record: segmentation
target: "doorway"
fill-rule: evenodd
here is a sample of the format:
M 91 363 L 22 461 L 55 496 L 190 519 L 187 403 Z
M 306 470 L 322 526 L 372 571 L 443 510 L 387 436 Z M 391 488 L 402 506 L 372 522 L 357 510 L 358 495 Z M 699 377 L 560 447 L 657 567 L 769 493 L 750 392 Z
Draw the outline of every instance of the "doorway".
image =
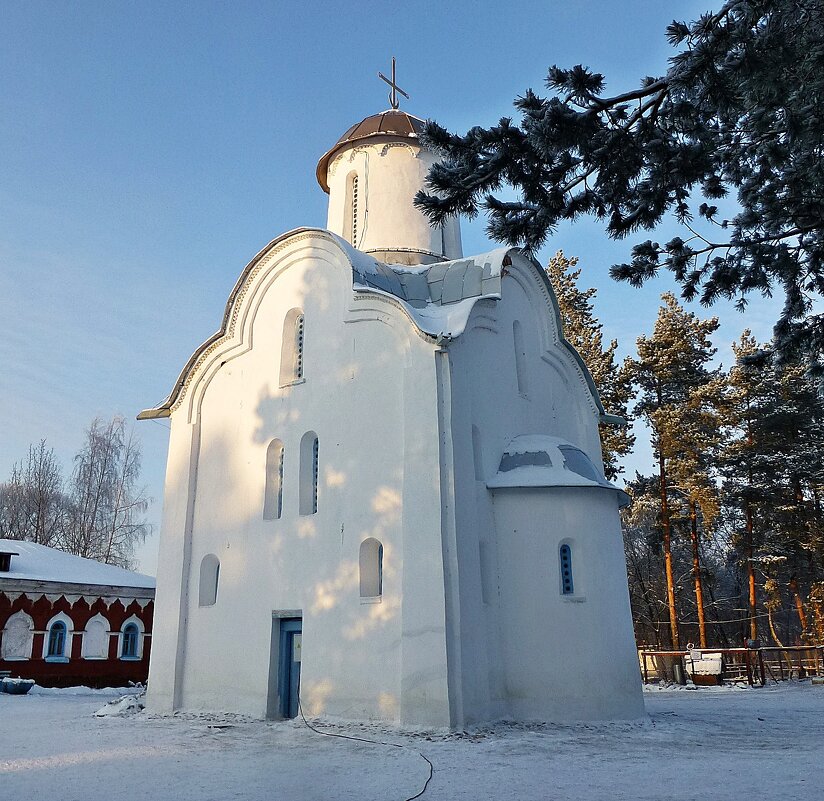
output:
M 277 636 L 278 648 L 278 662 L 277 683 L 278 715 L 283 718 L 293 718 L 297 716 L 299 711 L 301 657 L 302 647 L 302 618 L 297 617 L 273 619 L 273 639 Z M 277 635 L 274 629 L 276 625 L 278 629 Z

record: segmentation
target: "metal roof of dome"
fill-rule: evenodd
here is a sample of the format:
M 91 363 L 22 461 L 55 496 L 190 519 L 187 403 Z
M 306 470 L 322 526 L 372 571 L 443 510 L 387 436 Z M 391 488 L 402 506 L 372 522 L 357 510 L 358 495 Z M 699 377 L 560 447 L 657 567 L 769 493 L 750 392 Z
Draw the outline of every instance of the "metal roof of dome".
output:
M 316 173 L 318 182 L 324 191 L 328 194 L 327 172 L 330 161 L 337 152 L 356 141 L 378 137 L 389 138 L 417 138 L 425 126 L 425 120 L 396 109 L 391 109 L 368 117 L 348 129 L 339 139 L 334 146 L 323 155 L 318 163 Z

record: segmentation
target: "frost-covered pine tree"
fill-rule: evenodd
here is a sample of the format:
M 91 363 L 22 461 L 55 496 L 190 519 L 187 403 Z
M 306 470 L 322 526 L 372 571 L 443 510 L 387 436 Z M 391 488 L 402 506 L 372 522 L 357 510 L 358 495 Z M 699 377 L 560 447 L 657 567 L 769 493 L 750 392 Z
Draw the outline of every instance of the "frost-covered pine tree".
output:
M 730 372 L 727 405 L 728 438 L 721 455 L 726 513 L 737 535 L 733 541 L 740 550 L 745 573 L 750 638 L 758 637 L 758 584 L 765 590 L 765 607 L 770 615 L 781 606 L 782 591 L 786 591 L 798 615 L 800 631 L 809 633 L 810 626 L 804 606 L 803 592 L 813 592 L 824 571 L 824 547 L 820 495 L 824 479 L 824 407 L 817 387 L 800 364 L 778 362 L 769 346 L 760 346 L 747 330 L 733 347 L 737 361 Z M 771 634 L 779 642 L 773 621 L 770 617 Z
M 576 349 L 591 373 L 606 413 L 625 418 L 630 423 L 628 405 L 632 392 L 629 364 L 626 359 L 621 365 L 616 360 L 617 341 L 612 339 L 605 348 L 603 339 L 602 326 L 594 314 L 594 299 L 598 291 L 593 288 L 583 290 L 578 285 L 581 273 L 577 258 L 569 259 L 560 250 L 549 261 L 546 271 L 557 298 L 561 315 L 564 336 Z M 601 424 L 600 429 L 605 475 L 610 480 L 615 480 L 622 471 L 619 460 L 631 452 L 635 439 L 630 427 Z
M 718 319 L 701 320 L 683 308 L 672 294 L 665 293 L 651 337 L 639 337 L 637 344 L 638 356 L 632 363 L 633 380 L 639 391 L 634 413 L 644 418 L 650 427 L 659 476 L 659 507 L 672 647 L 680 647 L 675 578 L 672 553 L 673 517 L 673 496 L 693 497 L 696 504 L 701 495 L 697 490 L 675 486 L 671 473 L 674 466 L 681 465 L 681 477 L 689 473 L 683 465 L 684 450 L 704 447 L 693 428 L 699 411 L 703 411 L 703 401 L 699 402 L 700 393 L 705 393 L 714 376 L 707 367 L 716 352 L 709 337 L 718 327 Z
M 567 69 L 551 66 L 546 81 L 548 97 L 528 90 L 514 102 L 519 119 L 502 118 L 496 127 L 473 127 L 464 135 L 452 134 L 433 121 L 426 127 L 426 140 L 443 158 L 429 173 L 429 193 L 419 193 L 416 202 L 437 224 L 450 215 L 488 213 L 488 233 L 496 240 L 537 250 L 560 222 L 591 216 L 603 221 L 608 235 L 620 239 L 641 229 L 652 230 L 669 215 L 681 226 L 681 234 L 664 243 L 648 240 L 634 245 L 629 262 L 612 266 L 613 277 L 639 285 L 664 268 L 672 270 L 686 300 L 697 297 L 708 304 L 725 297 L 744 303 L 749 292 L 782 291 L 786 299 L 774 332 L 777 347 L 784 359 L 803 351 L 812 370 L 824 373 L 824 319 L 820 303 L 824 294 L 824 55 L 824 4 L 819 0 L 728 0 L 691 23 L 672 22 L 665 34 L 676 51 L 658 76 L 643 78 L 638 86 L 608 95 L 605 76 L 580 65 Z M 506 188 L 515 188 L 515 199 L 500 197 Z

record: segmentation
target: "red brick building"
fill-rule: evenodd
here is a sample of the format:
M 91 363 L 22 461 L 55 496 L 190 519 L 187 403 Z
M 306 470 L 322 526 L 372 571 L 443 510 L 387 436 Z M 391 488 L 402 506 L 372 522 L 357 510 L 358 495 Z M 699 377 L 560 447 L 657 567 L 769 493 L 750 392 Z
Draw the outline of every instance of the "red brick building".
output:
M 0 539 L 0 671 L 7 671 L 14 677 L 34 679 L 41 686 L 123 686 L 130 682 L 145 682 L 148 675 L 155 588 L 154 578 L 29 542 Z

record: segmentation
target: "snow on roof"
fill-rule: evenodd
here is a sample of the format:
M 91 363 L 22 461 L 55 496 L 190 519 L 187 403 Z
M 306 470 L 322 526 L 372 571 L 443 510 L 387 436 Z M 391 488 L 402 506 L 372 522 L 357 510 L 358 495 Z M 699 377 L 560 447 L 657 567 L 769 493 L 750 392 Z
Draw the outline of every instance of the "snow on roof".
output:
M 0 539 L 0 551 L 11 552 L 19 555 L 12 556 L 10 572 L 0 572 L 0 589 L 4 579 L 47 581 L 74 584 L 106 585 L 120 587 L 155 588 L 155 579 L 150 576 L 70 554 L 54 548 L 26 541 Z
M 422 332 L 437 337 L 456 337 L 463 333 L 473 307 L 480 299 L 500 299 L 502 270 L 510 249 L 502 248 L 472 257 L 425 265 L 410 266 L 382 263 L 355 249 L 345 241 L 335 237 L 348 254 L 353 268 L 353 289 L 357 292 L 367 292 L 390 295 L 401 302 L 402 307 Z
M 601 487 L 618 491 L 624 506 L 628 499 L 627 494 L 608 481 L 588 457 L 583 450 L 561 438 L 540 434 L 516 436 L 508 443 L 503 452 L 498 471 L 486 484 L 490 488 L 541 487 Z

